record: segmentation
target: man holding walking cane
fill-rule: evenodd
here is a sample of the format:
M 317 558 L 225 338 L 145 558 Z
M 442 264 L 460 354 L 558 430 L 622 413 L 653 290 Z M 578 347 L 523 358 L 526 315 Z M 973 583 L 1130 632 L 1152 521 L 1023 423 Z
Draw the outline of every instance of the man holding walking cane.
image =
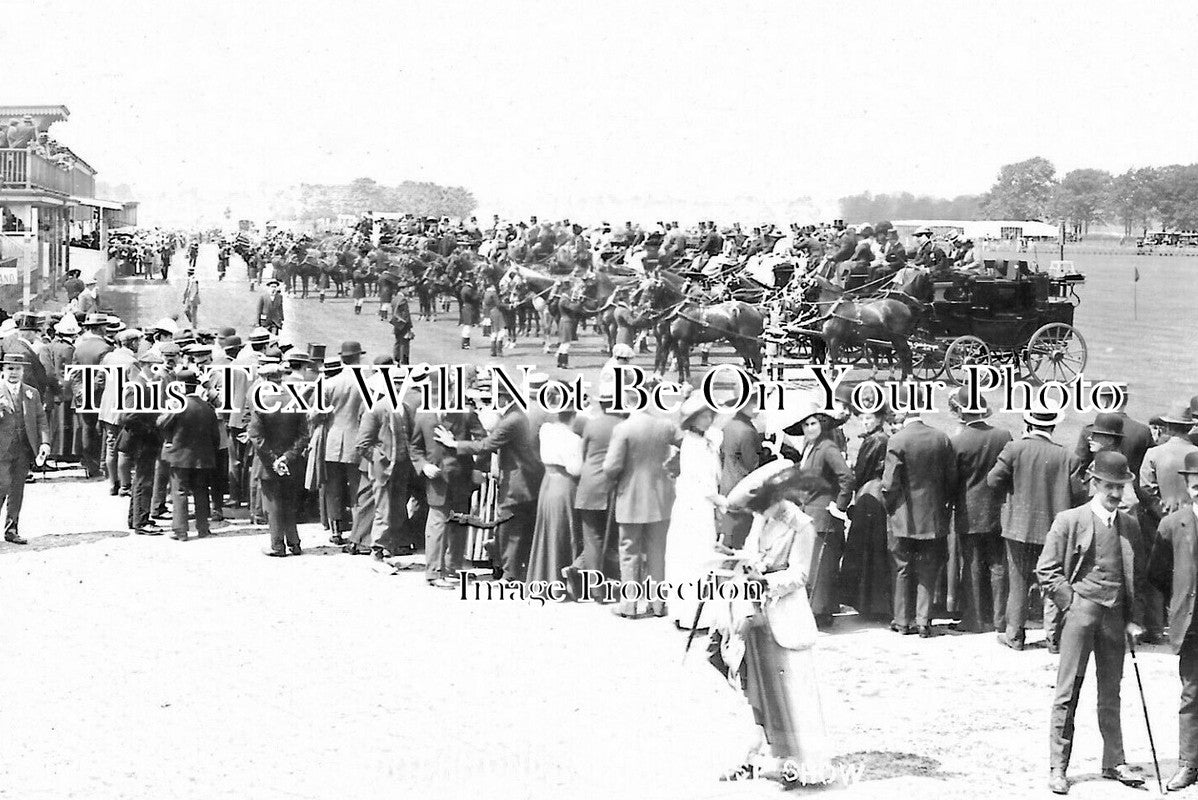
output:
M 1066 772 L 1072 751 L 1077 704 L 1091 652 L 1096 664 L 1098 725 L 1103 739 L 1102 776 L 1133 787 L 1143 786 L 1144 777 L 1125 763 L 1120 716 L 1120 688 L 1127 639 L 1134 645 L 1142 634 L 1146 561 L 1139 525 L 1134 517 L 1119 509 L 1125 484 L 1134 479 L 1125 456 L 1115 450 L 1096 453 L 1087 473 L 1092 497 L 1088 504 L 1059 513 L 1054 519 L 1035 570 L 1045 594 L 1051 597 L 1063 618 L 1056 690 L 1050 721 L 1050 791 L 1065 795 L 1069 788 Z

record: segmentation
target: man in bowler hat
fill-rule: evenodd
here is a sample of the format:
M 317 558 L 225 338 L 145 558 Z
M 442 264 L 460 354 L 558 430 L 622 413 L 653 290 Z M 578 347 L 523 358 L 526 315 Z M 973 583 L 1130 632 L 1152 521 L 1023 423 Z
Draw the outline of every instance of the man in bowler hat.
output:
M 1134 787 L 1143 785 L 1144 777 L 1125 763 L 1120 716 L 1120 687 L 1127 638 L 1137 643 L 1142 633 L 1147 559 L 1137 518 L 1119 509 L 1126 485 L 1135 479 L 1125 455 L 1112 449 L 1096 452 L 1087 472 L 1092 497 L 1089 503 L 1057 514 L 1048 533 L 1035 571 L 1045 595 L 1051 598 L 1062 618 L 1056 690 L 1050 718 L 1050 790 L 1060 795 L 1068 792 L 1067 770 L 1073 746 L 1075 719 L 1080 692 L 1091 653 L 1096 663 L 1098 725 L 1103 739 L 1102 776 Z

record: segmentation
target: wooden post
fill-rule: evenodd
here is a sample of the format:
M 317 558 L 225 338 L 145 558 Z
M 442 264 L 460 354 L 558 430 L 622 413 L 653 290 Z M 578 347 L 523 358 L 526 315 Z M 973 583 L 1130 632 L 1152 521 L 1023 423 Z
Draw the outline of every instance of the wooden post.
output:
M 1059 260 L 1065 260 L 1064 256 L 1065 250 L 1066 224 L 1064 219 L 1061 219 L 1059 223 Z

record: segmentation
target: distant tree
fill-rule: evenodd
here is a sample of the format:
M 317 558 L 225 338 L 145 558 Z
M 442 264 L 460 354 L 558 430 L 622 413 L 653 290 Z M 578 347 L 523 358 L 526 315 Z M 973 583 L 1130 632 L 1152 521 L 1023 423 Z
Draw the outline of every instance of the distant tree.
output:
M 1037 156 L 1024 161 L 1005 165 L 1000 169 L 996 182 L 983 198 L 983 209 L 991 219 L 1043 220 L 1048 218 L 1055 185 L 1055 167 L 1046 159 Z
M 977 219 L 981 214 L 980 197 L 975 195 L 961 195 L 952 199 L 938 198 L 930 196 L 916 196 L 909 192 L 873 195 L 867 191 L 857 195 L 841 198 L 839 204 L 841 218 L 851 221 L 866 221 L 875 222 L 898 219 Z
M 1180 230 L 1198 230 L 1198 163 L 1188 165 L 1172 165 L 1161 168 L 1157 171 L 1158 179 L 1153 183 L 1154 209 L 1164 228 Z
M 397 186 L 382 185 L 370 178 L 359 178 L 348 184 L 334 185 L 300 184 L 298 195 L 299 216 L 303 219 L 327 218 L 342 214 L 356 215 L 368 211 L 410 213 L 421 216 L 449 216 L 455 218 L 467 217 L 478 205 L 472 193 L 462 187 L 449 187 L 430 182 L 405 181 Z
M 1108 193 L 1107 206 L 1112 216 L 1123 225 L 1124 235 L 1129 237 L 1148 228 L 1155 213 L 1158 198 L 1160 174 L 1156 168 L 1147 168 L 1131 169 L 1113 179 Z
M 1105 221 L 1113 178 L 1108 171 L 1087 168 L 1070 171 L 1062 179 L 1056 188 L 1051 207 L 1054 215 L 1067 221 L 1076 236 L 1087 233 L 1091 223 Z

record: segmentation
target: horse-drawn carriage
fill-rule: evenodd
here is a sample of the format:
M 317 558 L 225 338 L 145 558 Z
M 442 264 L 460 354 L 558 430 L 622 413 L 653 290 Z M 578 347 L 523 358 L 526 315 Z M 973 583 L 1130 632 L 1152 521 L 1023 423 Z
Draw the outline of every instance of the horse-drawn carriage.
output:
M 853 325 L 854 318 L 862 319 L 860 308 L 892 302 L 887 296 L 851 299 L 852 291 L 824 302 L 829 310 L 816 312 L 815 318 L 787 326 L 786 337 L 778 342 L 789 355 L 819 354 L 827 340 L 833 361 L 855 365 L 867 360 L 876 373 L 883 362 L 893 367 L 897 350 L 909 348 L 912 374 L 919 380 L 934 380 L 943 374 L 956 383 L 965 381 L 968 365 L 1010 365 L 1033 381 L 1070 381 L 1085 369 L 1088 346 L 1074 325 L 1074 309 L 1081 301 L 1074 289 L 1085 280 L 1081 274 L 1051 274 L 1029 270 L 1026 262 L 986 261 L 986 273 L 1005 277 L 958 276 L 953 280 L 936 282 L 933 301 L 921 305 L 902 295 L 914 308 L 905 335 L 890 326 L 890 340 L 883 340 L 864 325 Z M 830 342 L 827 325 L 820 331 L 810 325 L 831 318 L 841 319 L 840 342 Z M 844 313 L 845 304 L 853 304 L 853 313 Z
M 968 365 L 1011 365 L 1032 380 L 1069 382 L 1086 368 L 1087 344 L 1074 325 L 1074 311 L 1080 300 L 1074 288 L 1085 279 L 1080 275 L 1054 275 L 1026 270 L 1026 262 L 1016 262 L 1012 277 L 976 277 L 964 282 L 938 283 L 936 297 L 928 311 L 922 316 L 910 341 L 915 377 L 928 381 L 943 374 L 956 383 L 965 381 Z M 1007 273 L 1006 265 L 1000 262 L 992 265 L 989 272 Z

